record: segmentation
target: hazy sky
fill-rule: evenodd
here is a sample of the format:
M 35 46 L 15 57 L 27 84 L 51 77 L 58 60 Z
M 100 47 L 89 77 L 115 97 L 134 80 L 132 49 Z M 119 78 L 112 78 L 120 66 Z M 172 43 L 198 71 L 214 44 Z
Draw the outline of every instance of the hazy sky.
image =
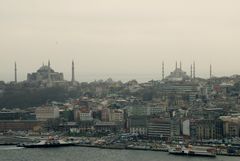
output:
M 135 78 L 140 80 L 161 79 L 161 61 L 165 61 L 167 74 L 174 69 L 176 60 L 181 60 L 185 71 L 189 72 L 191 62 L 196 61 L 196 76 L 209 77 L 209 64 L 212 63 L 213 67 L 213 74 L 217 76 L 237 74 L 240 74 L 240 0 L 117 0 L 0 0 L 0 80 L 9 81 L 14 79 L 13 67 L 14 61 L 17 61 L 18 67 L 18 76 L 20 81 L 26 79 L 27 73 L 35 71 L 41 66 L 43 61 L 46 63 L 49 58 L 54 70 L 64 73 L 65 79 L 69 80 L 71 72 L 71 60 L 75 59 L 76 79 L 80 81 L 92 81 L 90 80 L 112 77 L 117 80 L 120 79 L 126 80 Z

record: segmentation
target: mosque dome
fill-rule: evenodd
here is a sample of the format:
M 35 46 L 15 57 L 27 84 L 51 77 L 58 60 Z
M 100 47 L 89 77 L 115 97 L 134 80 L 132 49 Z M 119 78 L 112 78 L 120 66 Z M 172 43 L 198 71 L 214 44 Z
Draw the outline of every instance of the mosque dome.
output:
M 41 73 L 50 71 L 51 73 L 55 71 L 50 67 L 46 65 L 44 65 L 40 67 L 37 71 L 37 72 Z
M 166 80 L 173 81 L 181 81 L 190 79 L 190 78 L 186 73 L 186 72 L 182 70 L 181 62 L 180 64 L 180 68 L 177 67 L 177 63 L 176 62 L 176 67 L 174 71 L 170 73 L 170 75 L 166 77 Z

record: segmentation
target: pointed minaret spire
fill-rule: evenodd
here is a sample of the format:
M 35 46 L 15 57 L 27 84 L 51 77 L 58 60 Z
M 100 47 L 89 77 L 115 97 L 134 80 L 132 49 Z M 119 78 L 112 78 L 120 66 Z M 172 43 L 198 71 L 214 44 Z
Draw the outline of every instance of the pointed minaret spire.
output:
M 50 67 L 50 60 L 48 60 L 48 67 Z
M 72 80 L 70 81 L 75 82 L 75 70 L 74 72 L 75 68 L 74 65 L 74 61 L 72 59 Z
M 164 71 L 165 73 L 164 68 L 164 60 L 162 63 L 162 80 L 164 80 L 165 75 Z
M 48 60 L 48 81 L 50 84 L 51 80 L 51 78 L 50 71 L 51 73 L 50 68 L 50 60 Z
M 192 80 L 193 76 L 193 67 L 191 63 L 190 70 L 190 77 Z
M 182 62 L 180 60 L 180 68 L 182 71 Z
M 196 72 L 195 69 L 196 71 L 195 66 L 195 60 L 193 63 L 193 79 L 195 79 L 196 74 L 195 76 L 196 73 L 194 72 Z
M 210 80 L 212 77 L 212 65 L 210 63 Z
M 15 61 L 14 66 L 15 78 L 15 83 L 17 83 L 17 65 Z
M 175 69 L 177 69 L 177 62 L 176 60 L 176 65 Z

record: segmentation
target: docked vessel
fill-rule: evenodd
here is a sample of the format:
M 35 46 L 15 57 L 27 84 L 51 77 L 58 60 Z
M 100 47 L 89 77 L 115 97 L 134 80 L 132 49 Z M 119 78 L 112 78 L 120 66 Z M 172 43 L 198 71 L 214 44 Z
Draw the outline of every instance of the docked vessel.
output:
M 183 146 L 178 145 L 175 147 L 169 147 L 168 152 L 170 153 L 168 154 L 181 155 L 186 155 L 185 148 L 181 147 Z
M 126 147 L 127 149 L 136 150 L 151 150 L 151 147 L 146 145 L 131 145 L 133 144 L 129 145 Z
M 214 149 L 207 149 L 205 150 L 189 150 L 187 155 L 192 156 L 201 156 L 212 157 L 216 157 L 216 153 Z
M 177 147 L 173 147 L 169 148 L 169 154 L 179 155 L 196 156 L 214 157 L 216 157 L 216 150 L 212 148 L 205 148 L 201 147 L 197 148 L 192 148 L 194 147 L 190 146 L 187 148 L 186 148 L 183 146 L 178 145 Z
M 62 140 L 60 140 L 53 138 L 49 138 L 49 139 L 41 141 L 37 143 L 21 144 L 18 145 L 18 147 L 33 148 L 43 148 L 58 147 L 69 146 L 73 146 L 76 144 L 72 142 L 66 142 Z
M 159 145 L 153 145 L 151 148 L 152 151 L 157 151 L 168 152 L 169 148 L 168 145 L 164 144 L 159 144 L 161 145 L 157 144 Z

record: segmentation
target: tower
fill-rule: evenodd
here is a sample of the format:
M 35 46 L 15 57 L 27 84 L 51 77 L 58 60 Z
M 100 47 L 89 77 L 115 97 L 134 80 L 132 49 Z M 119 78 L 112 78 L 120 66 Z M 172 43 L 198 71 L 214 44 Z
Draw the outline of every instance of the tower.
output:
M 48 60 L 48 66 L 50 69 L 50 60 Z
M 177 69 L 177 60 L 176 63 L 175 69 Z
M 190 70 L 190 77 L 192 80 L 193 76 L 193 67 L 191 63 Z
M 75 71 L 74 65 L 74 61 L 72 61 L 72 80 L 70 81 L 75 82 L 75 72 L 74 69 Z
M 15 78 L 15 83 L 17 83 L 17 65 L 15 61 L 14 66 Z
M 50 60 L 48 60 L 48 80 L 49 84 L 51 81 L 50 68 Z
M 164 73 L 165 75 L 164 70 L 164 60 L 162 63 L 162 79 L 163 81 L 165 76 Z
M 182 62 L 180 60 L 180 68 L 182 71 Z
M 210 63 L 210 80 L 212 77 L 212 65 Z
M 196 75 L 195 71 L 196 73 L 195 69 L 196 71 L 195 66 L 195 60 L 193 63 L 193 79 L 195 79 L 195 73 Z

